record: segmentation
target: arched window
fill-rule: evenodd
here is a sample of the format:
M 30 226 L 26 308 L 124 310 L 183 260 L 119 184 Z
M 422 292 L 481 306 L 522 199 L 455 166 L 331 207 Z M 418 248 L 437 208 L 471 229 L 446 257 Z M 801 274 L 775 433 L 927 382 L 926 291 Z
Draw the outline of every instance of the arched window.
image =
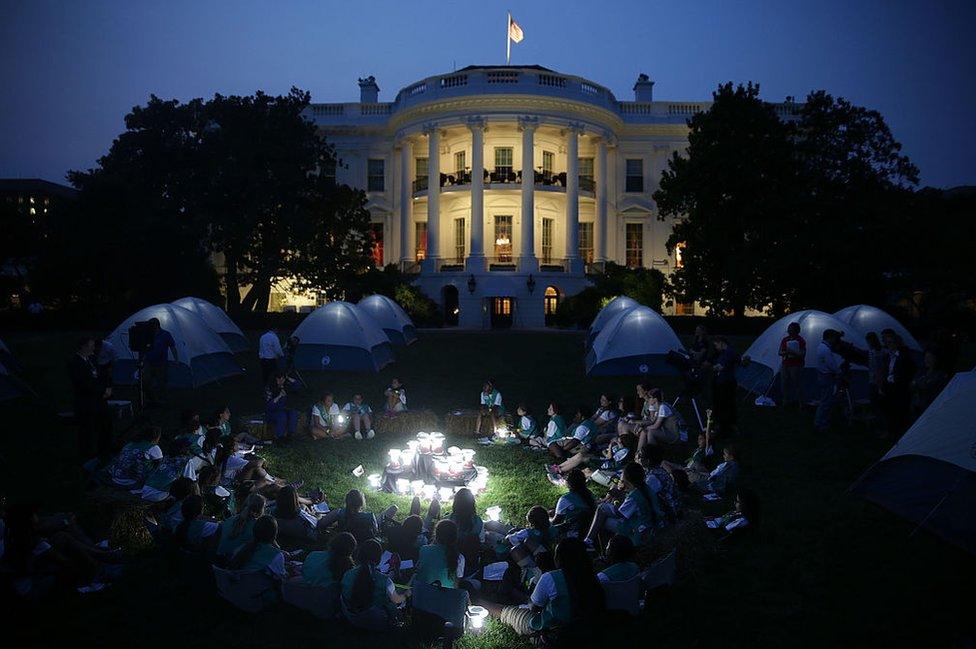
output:
M 555 286 L 550 286 L 546 288 L 544 295 L 544 312 L 546 325 L 550 325 L 551 321 L 557 310 L 559 299 L 559 293 Z

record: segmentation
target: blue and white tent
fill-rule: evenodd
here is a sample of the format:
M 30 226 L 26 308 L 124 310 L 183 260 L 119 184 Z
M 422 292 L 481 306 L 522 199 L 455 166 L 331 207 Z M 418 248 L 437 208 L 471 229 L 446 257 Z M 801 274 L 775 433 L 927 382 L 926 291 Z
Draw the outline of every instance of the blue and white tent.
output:
M 223 378 L 243 373 L 243 368 L 237 363 L 231 350 L 221 336 L 207 325 L 205 321 L 195 313 L 182 307 L 171 304 L 159 304 L 142 309 L 121 323 L 107 338 L 119 354 L 113 369 L 113 381 L 118 384 L 130 385 L 138 382 L 138 355 L 129 349 L 128 331 L 133 324 L 155 318 L 159 320 L 161 327 L 173 336 L 176 346 L 177 360 L 173 362 L 171 352 L 168 360 L 167 385 L 171 387 L 196 387 Z
M 237 353 L 247 350 L 249 346 L 247 339 L 241 330 L 227 314 L 224 310 L 205 300 L 195 297 L 185 297 L 171 303 L 177 306 L 182 307 L 200 316 L 208 326 L 219 334 L 225 341 L 233 353 Z
M 905 327 L 891 315 L 881 309 L 867 305 L 853 305 L 840 310 L 832 315 L 854 328 L 860 335 L 859 339 L 850 341 L 861 347 L 865 347 L 864 335 L 873 331 L 880 336 L 882 331 L 888 328 L 892 329 L 901 336 L 905 345 L 910 349 L 917 352 L 922 352 L 923 348 Z
M 375 294 L 362 298 L 357 305 L 361 311 L 370 316 L 383 330 L 394 345 L 399 346 L 407 346 L 416 341 L 416 332 L 413 322 L 403 309 L 395 301 L 384 295 Z
M 831 315 L 817 310 L 804 310 L 783 317 L 768 327 L 742 355 L 749 358 L 750 362 L 737 370 L 737 379 L 740 386 L 750 391 L 770 395 L 777 401 L 781 393 L 780 382 L 775 379 L 779 376 L 782 361 L 779 355 L 780 343 L 787 334 L 789 323 L 796 322 L 800 325 L 800 334 L 806 342 L 806 353 L 801 378 L 802 399 L 807 400 L 815 398 L 820 392 L 817 385 L 816 354 L 825 328 L 844 332 L 844 339 L 863 349 L 863 337 L 854 328 Z M 855 364 L 852 368 L 851 394 L 857 399 L 867 396 L 867 369 Z
M 672 374 L 677 371 L 665 362 L 669 351 L 682 349 L 682 344 L 673 330 L 660 314 L 645 306 L 636 306 L 618 313 L 600 330 L 586 356 L 586 374 L 593 376 L 620 375 L 624 376 Z
M 894 446 L 860 478 L 852 488 L 853 492 L 941 536 L 976 555 L 976 416 L 976 370 L 957 374 Z
M 588 332 L 586 344 L 589 349 L 600 332 L 615 316 L 622 312 L 641 305 L 630 297 L 624 296 L 617 296 L 605 305 L 598 313 L 591 324 Z
M 335 301 L 318 308 L 306 317 L 292 335 L 300 339 L 295 354 L 295 367 L 302 370 L 317 370 L 377 372 L 394 359 L 391 342 L 378 323 L 355 305 L 344 301 Z

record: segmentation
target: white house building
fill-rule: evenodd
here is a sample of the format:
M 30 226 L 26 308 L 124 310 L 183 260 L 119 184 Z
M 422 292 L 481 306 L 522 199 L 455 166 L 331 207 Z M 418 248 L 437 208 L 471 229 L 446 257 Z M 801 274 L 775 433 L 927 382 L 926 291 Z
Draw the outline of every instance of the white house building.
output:
M 308 114 L 341 158 L 335 180 L 366 190 L 373 226 L 376 265 L 399 264 L 405 271 L 419 273 L 417 284 L 444 308 L 447 318 L 464 327 L 485 328 L 493 326 L 542 327 L 560 299 L 586 287 L 588 271 L 598 270 L 605 261 L 669 272 L 681 261 L 665 250 L 672 223 L 658 221 L 652 197 L 669 155 L 687 147 L 687 118 L 708 108 L 708 102 L 653 101 L 653 82 L 643 73 L 634 85 L 634 101 L 619 101 L 610 90 L 591 81 L 538 66 L 470 66 L 451 73 L 429 77 L 399 90 L 393 102 L 379 102 L 379 87 L 372 77 L 361 79 L 359 103 L 312 104 Z M 693 312 L 693 305 L 677 305 L 670 312 Z M 786 115 L 794 108 L 788 103 L 777 106 Z

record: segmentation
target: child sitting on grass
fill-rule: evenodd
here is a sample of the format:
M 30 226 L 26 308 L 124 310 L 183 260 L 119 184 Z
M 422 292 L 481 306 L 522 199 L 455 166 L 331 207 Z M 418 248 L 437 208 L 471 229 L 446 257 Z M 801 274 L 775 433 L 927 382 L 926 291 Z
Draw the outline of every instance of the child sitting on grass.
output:
M 397 606 L 405 601 L 405 596 L 398 593 L 391 579 L 379 571 L 379 565 L 383 550 L 377 540 L 369 539 L 359 545 L 357 549 L 358 565 L 345 573 L 341 582 L 341 599 L 343 612 L 348 621 L 355 626 L 369 630 L 385 630 L 395 625 L 397 617 Z
M 329 586 L 333 584 L 341 583 L 345 573 L 354 567 L 353 557 L 357 547 L 357 541 L 351 534 L 343 532 L 337 535 L 331 542 L 327 551 L 315 551 L 308 554 L 302 566 L 301 579 L 304 583 L 319 586 Z
M 203 517 L 203 509 L 204 501 L 202 496 L 194 494 L 184 499 L 181 506 L 182 520 L 175 530 L 173 536 L 174 546 L 179 549 L 190 552 L 206 553 L 211 546 L 219 527 L 217 522 Z
M 276 581 L 283 581 L 286 577 L 285 557 L 277 542 L 277 523 L 273 517 L 264 514 L 255 522 L 253 530 L 253 538 L 233 555 L 229 563 L 229 569 L 244 571 L 262 571 Z
M 558 499 L 551 522 L 560 536 L 584 536 L 588 531 L 597 506 L 596 499 L 587 486 L 586 476 L 581 469 L 574 469 L 566 474 L 565 481 L 569 491 Z
M 517 418 L 515 424 L 516 428 L 515 432 L 516 438 L 524 444 L 532 446 L 537 446 L 541 445 L 541 437 L 537 422 L 531 415 L 527 407 L 524 403 L 520 403 L 516 409 Z
M 611 538 L 606 549 L 607 567 L 596 575 L 601 583 L 627 581 L 640 574 L 640 568 L 634 559 L 636 553 L 634 544 L 629 537 L 617 534 Z
M 350 532 L 360 544 L 378 535 L 378 528 L 377 517 L 372 512 L 364 511 L 365 503 L 365 496 L 359 489 L 352 489 L 345 495 L 345 507 L 335 510 L 331 510 L 318 520 L 317 530 L 321 533 L 327 530 L 333 525 L 337 525 L 340 532 Z M 398 510 L 397 505 L 392 505 L 381 514 L 381 519 L 393 518 Z

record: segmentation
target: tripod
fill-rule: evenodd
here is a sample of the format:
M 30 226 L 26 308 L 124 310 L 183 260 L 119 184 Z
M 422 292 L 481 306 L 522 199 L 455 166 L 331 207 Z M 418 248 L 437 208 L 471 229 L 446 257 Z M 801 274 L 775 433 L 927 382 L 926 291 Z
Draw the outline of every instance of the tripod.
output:
M 700 431 L 704 430 L 704 424 L 700 412 L 699 406 L 696 398 L 693 394 L 689 396 L 683 394 L 679 394 L 672 404 L 672 408 L 676 409 L 683 396 L 688 396 L 695 414 Z
M 672 408 L 676 408 L 683 398 L 690 400 L 698 425 L 698 430 L 702 432 L 705 428 L 701 415 L 696 396 L 698 392 L 701 380 L 696 370 L 688 370 L 681 373 L 685 385 L 672 404 Z

